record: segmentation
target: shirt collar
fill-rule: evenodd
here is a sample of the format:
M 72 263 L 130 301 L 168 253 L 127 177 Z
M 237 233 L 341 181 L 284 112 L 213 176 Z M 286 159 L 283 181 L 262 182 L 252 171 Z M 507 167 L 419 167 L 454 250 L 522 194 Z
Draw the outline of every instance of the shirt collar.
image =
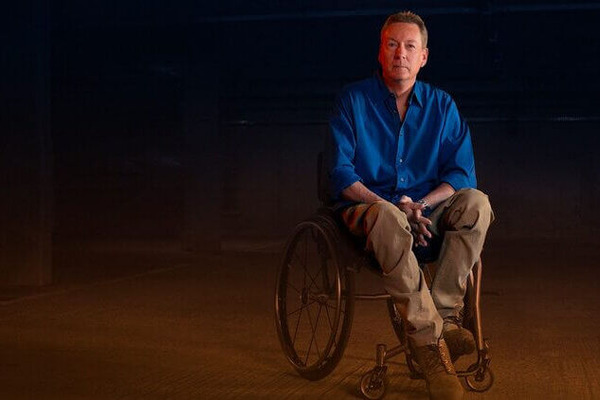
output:
M 384 82 L 380 71 L 376 71 L 374 75 L 376 80 L 376 97 L 382 102 L 388 99 L 392 94 L 387 87 Z M 409 104 L 414 102 L 423 108 L 423 83 L 417 79 L 416 81 L 411 94 L 409 98 Z

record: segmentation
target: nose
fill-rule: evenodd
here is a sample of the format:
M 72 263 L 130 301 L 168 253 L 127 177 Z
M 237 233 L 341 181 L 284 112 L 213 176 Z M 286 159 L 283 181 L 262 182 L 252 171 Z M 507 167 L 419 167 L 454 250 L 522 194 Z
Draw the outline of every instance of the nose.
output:
M 400 45 L 396 48 L 394 57 L 398 59 L 402 58 L 406 58 L 406 52 L 404 46 Z

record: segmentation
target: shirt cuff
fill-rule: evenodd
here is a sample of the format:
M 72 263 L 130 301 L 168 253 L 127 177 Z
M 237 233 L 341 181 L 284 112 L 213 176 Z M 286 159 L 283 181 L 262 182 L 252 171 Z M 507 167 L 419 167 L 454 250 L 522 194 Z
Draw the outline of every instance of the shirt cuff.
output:
M 331 186 L 332 192 L 334 199 L 341 199 L 341 195 L 342 191 L 351 185 L 356 182 L 361 181 L 360 177 L 352 171 L 333 171 L 331 178 Z
M 447 183 L 453 187 L 455 191 L 465 188 L 476 188 L 476 184 L 475 180 L 470 178 L 459 172 L 451 173 L 445 176 L 441 180 Z

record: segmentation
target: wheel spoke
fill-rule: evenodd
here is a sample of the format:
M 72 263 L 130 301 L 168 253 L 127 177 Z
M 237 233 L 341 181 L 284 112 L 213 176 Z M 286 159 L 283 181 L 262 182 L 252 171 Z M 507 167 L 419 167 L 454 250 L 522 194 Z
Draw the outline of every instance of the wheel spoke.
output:
M 314 337 L 316 338 L 318 331 L 317 333 L 320 318 L 322 309 L 322 307 L 323 306 L 319 305 L 319 308 L 315 323 Z M 319 350 L 318 339 L 319 338 L 315 339 L 315 346 L 317 353 L 318 359 L 322 358 L 321 357 L 321 351 Z
M 303 269 L 305 273 L 304 279 L 308 276 L 309 280 L 310 278 L 311 283 L 308 287 L 308 289 L 314 287 L 318 288 L 318 283 L 317 285 L 316 280 L 321 272 L 319 269 L 314 277 L 313 277 L 310 272 L 308 268 L 308 256 L 306 257 L 306 261 L 302 266 Z M 306 279 L 305 279 L 304 280 L 304 285 L 306 288 Z
M 309 287 L 309 289 L 314 286 L 315 287 L 316 287 L 318 291 L 319 287 L 317 283 L 317 280 L 319 276 L 322 272 L 322 268 L 320 268 L 317 272 L 314 278 L 309 274 L 309 275 L 311 278 L 312 283 Z
M 294 329 L 294 334 L 292 340 L 292 344 L 295 345 L 297 335 L 299 326 L 300 320 L 302 316 L 302 310 L 305 308 L 301 307 L 300 309 L 300 313 L 298 314 L 298 318 L 296 324 L 295 331 Z
M 303 278 L 303 286 L 306 287 L 307 285 L 307 279 L 306 281 L 307 275 L 311 283 L 308 287 L 309 289 L 313 287 L 320 288 L 316 281 L 322 271 L 319 269 L 313 277 L 308 268 L 309 264 L 308 259 L 309 259 L 308 255 L 309 253 L 308 244 L 308 240 L 304 240 L 304 245 L 302 250 L 303 254 L 303 258 L 298 254 L 294 251 L 294 257 L 298 262 L 303 270 L 305 274 Z M 293 265 L 292 261 L 290 261 L 290 267 Z
M 338 311 L 338 307 L 327 303 L 323 305 L 326 307 L 327 312 L 329 312 L 330 308 L 334 313 L 337 309 Z M 345 307 L 341 306 L 339 308 L 340 315 L 340 319 L 343 320 L 346 313 Z M 333 331 L 333 327 L 332 325 L 332 329 Z
M 326 307 L 333 310 L 334 311 L 338 309 L 338 307 L 333 305 L 327 304 L 325 304 Z M 341 307 L 339 311 L 343 313 L 344 311 Z
M 327 318 L 331 332 L 334 333 L 333 342 L 333 346 L 336 347 L 337 347 L 337 335 L 335 335 L 334 325 L 333 324 L 331 320 L 331 316 L 330 316 L 328 307 L 325 307 L 326 315 L 327 313 Z
M 318 291 L 318 286 L 316 282 L 316 277 L 314 278 L 312 277 L 306 267 L 304 267 L 305 273 L 305 275 L 308 275 L 312 283 L 308 286 L 308 289 L 310 289 L 314 287 L 316 287 Z M 321 271 L 317 272 L 317 277 L 320 272 Z
M 298 293 L 298 294 L 302 294 L 302 292 L 298 289 L 288 280 L 287 282 L 287 286 L 288 286 Z
M 294 252 L 293 255 L 293 259 L 295 259 L 298 263 L 298 264 L 302 265 L 306 263 L 306 261 L 301 258 L 301 255 L 296 252 Z M 294 260 L 290 260 L 290 265 L 291 267 L 294 263 Z
M 303 286 L 306 287 L 307 283 L 306 279 L 307 274 L 313 284 L 316 285 L 315 281 L 316 277 L 313 278 L 307 268 L 308 262 L 308 241 L 304 239 L 304 248 L 302 249 L 303 253 L 303 259 L 298 253 L 294 252 L 294 257 L 298 262 L 305 273 L 303 277 Z M 291 267 L 293 263 L 291 260 L 290 265 Z M 312 283 L 309 288 L 313 286 Z M 318 277 L 318 272 L 317 275 Z
M 313 330 L 313 334 L 311 337 L 304 362 L 305 366 L 307 364 L 310 353 L 311 347 L 312 349 L 312 345 L 314 338 L 314 332 Z M 311 317 L 310 310 L 307 310 L 308 318 L 312 329 L 312 322 Z
M 317 348 L 317 353 L 318 357 L 320 357 L 320 353 L 318 349 L 318 344 L 316 340 L 315 339 L 316 334 L 316 330 L 315 326 L 312 321 L 310 310 L 309 308 L 307 311 L 308 317 L 312 332 L 311 340 L 310 341 L 305 360 L 305 365 L 308 361 L 308 357 L 309 358 L 313 343 L 315 343 L 315 347 Z M 319 314 L 320 316 L 320 308 L 319 311 L 318 316 Z
M 287 315 L 290 316 L 300 311 L 305 308 L 309 308 L 308 307 L 316 302 L 316 299 L 305 305 L 300 306 L 300 307 L 293 311 L 288 313 Z
M 331 317 L 330 316 L 328 307 L 326 305 L 325 309 L 327 317 L 329 324 L 330 327 L 333 332 L 333 325 L 331 321 Z

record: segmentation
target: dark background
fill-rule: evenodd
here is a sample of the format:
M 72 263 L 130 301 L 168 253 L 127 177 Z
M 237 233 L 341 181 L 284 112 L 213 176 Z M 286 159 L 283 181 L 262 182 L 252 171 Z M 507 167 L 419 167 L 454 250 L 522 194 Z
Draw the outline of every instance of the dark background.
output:
M 3 16 L 2 91 L 5 100 L 2 110 L 0 278 L 4 283 L 47 283 L 51 280 L 52 248 L 65 242 L 86 239 L 181 240 L 183 249 L 216 252 L 229 242 L 283 240 L 297 222 L 316 210 L 316 159 L 326 133 L 329 112 L 336 93 L 344 84 L 372 75 L 376 62 L 380 26 L 388 14 L 407 9 L 420 13 L 429 27 L 430 60 L 419 77 L 451 93 L 472 130 L 480 188 L 488 193 L 498 216 L 489 241 L 512 241 L 518 247 L 533 241 L 555 244 L 581 241 L 598 244 L 600 216 L 596 203 L 600 197 L 600 162 L 596 156 L 600 121 L 598 106 L 600 43 L 600 2 L 587 1 L 404 1 L 238 1 L 200 2 L 30 0 L 17 5 Z

